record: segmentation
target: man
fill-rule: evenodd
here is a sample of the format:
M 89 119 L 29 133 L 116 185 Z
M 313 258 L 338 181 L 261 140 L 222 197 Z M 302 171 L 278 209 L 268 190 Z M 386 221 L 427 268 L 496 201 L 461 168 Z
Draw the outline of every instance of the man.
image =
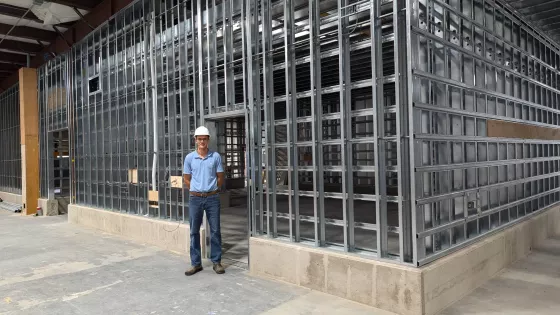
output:
M 207 127 L 202 126 L 197 128 L 194 135 L 197 149 L 186 156 L 184 163 L 184 182 L 186 187 L 190 193 L 189 202 L 190 248 L 191 268 L 185 272 L 185 276 L 191 276 L 203 270 L 201 262 L 200 233 L 200 228 L 203 221 L 203 213 L 205 210 L 210 225 L 211 241 L 211 260 L 213 263 L 213 270 L 218 274 L 223 274 L 225 271 L 221 263 L 221 257 L 222 253 L 221 244 L 220 217 L 220 206 L 219 189 L 222 185 L 224 181 L 224 172 L 220 154 L 212 151 L 208 148 L 210 137 Z

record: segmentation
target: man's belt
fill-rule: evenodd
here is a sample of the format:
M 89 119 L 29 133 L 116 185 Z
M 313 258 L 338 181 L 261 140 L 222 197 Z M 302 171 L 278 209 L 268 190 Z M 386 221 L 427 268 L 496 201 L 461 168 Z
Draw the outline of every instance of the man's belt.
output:
M 218 194 L 219 192 L 217 189 L 216 191 L 208 192 L 204 193 L 192 191 L 190 193 L 191 195 L 199 197 L 206 197 Z

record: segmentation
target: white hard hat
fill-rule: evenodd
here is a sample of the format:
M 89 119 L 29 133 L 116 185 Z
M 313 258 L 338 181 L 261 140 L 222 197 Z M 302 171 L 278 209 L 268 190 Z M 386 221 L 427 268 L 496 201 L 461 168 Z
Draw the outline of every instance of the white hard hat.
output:
M 210 136 L 209 130 L 205 127 L 203 126 L 199 126 L 195 131 L 194 136 Z

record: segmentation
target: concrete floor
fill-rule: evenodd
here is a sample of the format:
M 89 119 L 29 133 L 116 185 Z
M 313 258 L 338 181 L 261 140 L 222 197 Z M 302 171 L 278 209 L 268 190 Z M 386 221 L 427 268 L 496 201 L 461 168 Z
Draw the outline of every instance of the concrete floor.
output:
M 560 237 L 556 237 L 547 240 L 536 248 L 533 248 L 533 252 L 527 257 L 502 270 L 499 274 L 459 302 L 444 311 L 441 315 L 475 314 L 479 315 L 502 314 L 514 315 L 521 314 L 555 315 L 560 314 Z
M 215 275 L 208 264 L 203 272 L 189 279 L 182 274 L 187 266 L 186 257 L 144 244 L 138 244 L 107 234 L 68 224 L 66 216 L 52 217 L 26 217 L 6 211 L 0 211 L 0 314 L 190 314 L 197 315 L 240 314 L 270 315 L 337 314 L 386 314 L 390 313 L 329 295 L 277 282 L 249 277 L 246 270 L 227 264 L 227 274 Z M 472 314 L 559 314 L 560 307 L 560 237 L 549 239 L 533 251 L 531 255 L 506 269 L 462 300 L 444 311 L 441 315 Z M 246 261 L 247 251 L 245 240 L 246 226 L 241 219 L 243 208 L 224 209 L 222 229 L 224 233 L 224 257 L 240 262 Z
M 239 206 L 222 209 L 221 218 L 222 244 L 223 258 L 230 260 L 245 268 L 248 268 L 248 257 L 249 251 L 247 217 L 247 208 L 244 206 Z
M 389 313 L 336 297 L 281 283 L 250 277 L 245 270 L 226 265 L 227 271 L 225 275 L 216 275 L 207 264 L 204 271 L 192 277 L 184 277 L 187 257 L 143 244 L 138 244 L 107 234 L 68 224 L 66 216 L 50 217 L 26 217 L 6 211 L 0 211 L 0 314 L 191 314 L 196 315 L 241 314 L 245 315 L 352 314 L 357 315 Z

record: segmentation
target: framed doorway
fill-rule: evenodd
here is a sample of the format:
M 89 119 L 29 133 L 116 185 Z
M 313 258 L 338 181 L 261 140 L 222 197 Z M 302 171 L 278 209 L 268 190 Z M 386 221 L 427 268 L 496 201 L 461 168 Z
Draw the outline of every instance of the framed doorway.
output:
M 249 264 L 249 243 L 251 219 L 250 181 L 248 177 L 249 173 L 247 167 L 247 149 L 249 131 L 245 111 L 236 111 L 229 113 L 220 113 L 219 115 L 205 116 L 205 125 L 215 137 L 214 141 L 211 140 L 210 149 L 216 151 L 221 155 L 225 176 L 225 180 L 221 195 L 222 204 L 221 209 L 222 259 L 224 263 L 247 269 Z M 206 258 L 210 258 L 211 245 L 209 232 L 205 234 Z M 208 222 L 205 217 L 204 222 L 205 231 L 211 231 Z

